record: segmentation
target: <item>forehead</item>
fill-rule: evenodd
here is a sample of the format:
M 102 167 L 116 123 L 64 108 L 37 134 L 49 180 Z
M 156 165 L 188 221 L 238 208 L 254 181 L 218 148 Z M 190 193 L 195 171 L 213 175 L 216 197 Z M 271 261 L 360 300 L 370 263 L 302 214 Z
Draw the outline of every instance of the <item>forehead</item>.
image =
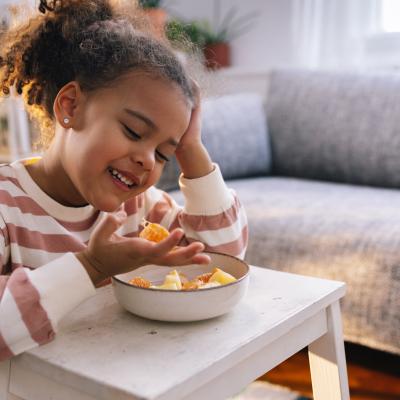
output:
M 145 72 L 132 72 L 124 75 L 105 88 L 98 91 L 95 96 L 98 103 L 109 114 L 123 114 L 125 109 L 131 109 L 142 113 L 151 119 L 159 127 L 168 127 L 175 132 L 185 130 L 189 122 L 191 109 L 190 101 L 186 98 L 181 89 L 176 83 L 160 78 L 155 77 Z
M 112 82 L 108 87 L 113 92 L 115 99 L 119 102 L 141 104 L 139 103 L 150 104 L 155 104 L 162 105 L 165 101 L 165 105 L 172 102 L 174 106 L 186 107 L 186 108 L 190 109 L 190 101 L 184 94 L 182 90 L 177 83 L 170 81 L 165 78 L 158 77 L 145 72 L 138 71 L 128 73 Z

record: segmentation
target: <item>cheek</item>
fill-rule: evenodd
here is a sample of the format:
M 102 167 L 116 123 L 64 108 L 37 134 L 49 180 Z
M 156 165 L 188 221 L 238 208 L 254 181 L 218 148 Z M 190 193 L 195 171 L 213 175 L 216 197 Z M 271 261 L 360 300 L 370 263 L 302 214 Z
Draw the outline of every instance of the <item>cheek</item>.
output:
M 119 158 L 126 153 L 127 148 L 126 143 L 116 140 L 112 140 L 112 138 L 104 138 L 104 140 L 100 139 L 87 144 L 89 145 L 82 151 L 83 162 L 91 164 L 90 167 L 94 167 L 104 165 L 106 164 L 108 166 L 112 160 Z
M 161 176 L 165 166 L 165 164 L 162 164 L 156 163 L 154 168 L 148 176 L 146 183 L 146 188 L 154 185 L 158 182 Z
M 81 141 L 80 145 L 75 147 L 68 158 L 68 167 L 69 173 L 75 185 L 81 189 L 91 187 L 100 175 L 106 172 L 107 167 L 115 155 L 111 146 L 103 145 L 88 142 L 82 143 Z

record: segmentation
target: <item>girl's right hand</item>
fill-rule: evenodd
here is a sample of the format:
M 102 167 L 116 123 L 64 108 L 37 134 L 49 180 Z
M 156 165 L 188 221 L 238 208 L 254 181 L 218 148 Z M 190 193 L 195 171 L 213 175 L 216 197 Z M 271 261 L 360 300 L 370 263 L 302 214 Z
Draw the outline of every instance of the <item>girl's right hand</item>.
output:
M 172 231 L 167 238 L 158 243 L 153 242 L 140 238 L 129 238 L 118 235 L 116 231 L 123 223 L 126 218 L 126 214 L 123 210 L 116 213 L 108 213 L 105 217 L 95 228 L 89 240 L 87 248 L 76 255 L 86 269 L 95 285 L 108 277 L 127 272 L 148 264 L 171 266 L 194 264 L 207 264 L 211 259 L 206 255 L 201 253 L 204 249 L 204 244 L 200 242 L 194 242 L 187 246 L 172 250 L 179 242 L 183 235 L 183 230 L 179 228 Z

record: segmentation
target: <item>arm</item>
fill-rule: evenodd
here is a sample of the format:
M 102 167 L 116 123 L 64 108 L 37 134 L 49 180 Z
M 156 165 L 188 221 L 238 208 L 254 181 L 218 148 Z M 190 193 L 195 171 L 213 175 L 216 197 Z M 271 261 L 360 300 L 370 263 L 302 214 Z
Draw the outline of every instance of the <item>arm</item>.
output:
M 14 270 L 6 274 L 5 265 L 12 265 L 6 255 L 9 251 L 8 237 L 4 221 L 0 217 L 0 252 L 2 256 L 0 266 L 0 362 L 25 351 L 48 342 L 54 338 L 58 322 L 69 312 L 84 300 L 95 293 L 94 287 L 88 275 L 78 260 L 72 253 L 68 253 L 59 258 L 48 263 L 35 270 L 31 270 L 21 265 L 14 266 Z M 69 289 L 73 287 L 73 292 Z
M 216 164 L 214 170 L 207 175 L 196 179 L 188 179 L 181 176 L 179 183 L 185 199 L 185 206 L 181 207 L 166 193 L 154 188 L 149 189 L 146 193 L 146 201 L 150 206 L 148 217 L 149 221 L 160 223 L 170 231 L 178 227 L 183 229 L 185 236 L 181 244 L 185 244 L 200 240 L 205 246 L 205 250 L 220 252 L 237 256 L 243 258 L 246 250 L 248 239 L 247 217 L 244 209 L 233 190 L 228 189 Z
M 182 175 L 180 179 L 180 186 L 185 199 L 185 206 L 178 215 L 175 224 L 178 222 L 183 229 L 187 240 L 190 243 L 196 240 L 203 242 L 206 246 L 206 250 L 215 251 L 233 255 L 244 259 L 248 241 L 248 230 L 247 217 L 244 208 L 241 204 L 234 191 L 227 188 L 218 166 L 216 166 L 213 172 L 203 177 L 193 180 L 185 179 Z
M 70 252 L 33 270 L 26 268 L 21 264 L 15 264 L 16 260 L 10 260 L 5 256 L 0 264 L 0 362 L 25 351 L 48 342 L 54 338 L 59 321 L 83 301 L 96 293 L 94 285 L 110 276 L 129 271 L 146 264 L 172 265 L 182 265 L 204 261 L 204 255 L 197 255 L 205 247 L 199 242 L 173 252 L 169 251 L 181 240 L 182 232 L 178 229 L 171 233 L 170 237 L 159 243 L 155 244 L 144 239 L 120 237 L 116 232 L 126 216 L 119 216 L 108 212 L 91 234 L 87 248 L 76 254 Z M 6 226 L 0 216 L 0 254 L 7 254 L 6 237 Z M 13 261 L 13 271 L 7 274 L 1 269 L 5 265 L 10 265 Z
M 192 110 L 189 126 L 180 141 L 175 154 L 181 170 L 185 178 L 192 179 L 204 176 L 210 173 L 214 168 L 212 161 L 207 150 L 202 143 L 201 134 L 201 105 L 200 90 L 197 84 L 193 81 L 193 85 L 195 93 L 195 103 Z
M 186 242 L 201 241 L 206 245 L 206 249 L 244 257 L 248 239 L 247 219 L 244 209 L 237 198 L 235 193 L 227 188 L 217 165 L 213 164 L 207 150 L 202 143 L 201 134 L 201 105 L 199 87 L 193 82 L 196 95 L 196 103 L 193 108 L 189 125 L 176 150 L 176 157 L 182 173 L 179 183 L 185 199 L 185 206 L 182 211 L 171 199 L 165 199 L 165 203 L 171 207 L 171 212 L 164 222 L 170 230 L 179 226 L 183 228 L 186 236 Z M 157 206 L 161 209 L 163 205 L 162 201 Z

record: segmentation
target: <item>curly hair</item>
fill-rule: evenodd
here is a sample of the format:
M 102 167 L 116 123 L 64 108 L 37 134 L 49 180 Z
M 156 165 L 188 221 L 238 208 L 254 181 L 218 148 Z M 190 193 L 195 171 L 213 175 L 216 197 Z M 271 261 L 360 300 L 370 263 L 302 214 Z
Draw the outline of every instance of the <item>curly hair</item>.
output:
M 27 109 L 33 118 L 38 121 L 41 129 L 41 144 L 47 147 L 54 135 L 54 121 L 53 104 L 59 90 L 67 83 L 74 80 L 78 82 L 83 90 L 90 91 L 108 85 L 123 74 L 132 70 L 141 70 L 176 83 L 189 101 L 194 102 L 194 93 L 190 78 L 168 42 L 154 37 L 146 27 L 144 19 L 136 5 L 125 7 L 110 0 L 40 0 L 39 12 L 22 25 L 4 32 L 1 36 L 0 59 L 0 95 L 6 96 L 10 94 L 10 88 L 14 87 L 16 93 L 23 96 Z

